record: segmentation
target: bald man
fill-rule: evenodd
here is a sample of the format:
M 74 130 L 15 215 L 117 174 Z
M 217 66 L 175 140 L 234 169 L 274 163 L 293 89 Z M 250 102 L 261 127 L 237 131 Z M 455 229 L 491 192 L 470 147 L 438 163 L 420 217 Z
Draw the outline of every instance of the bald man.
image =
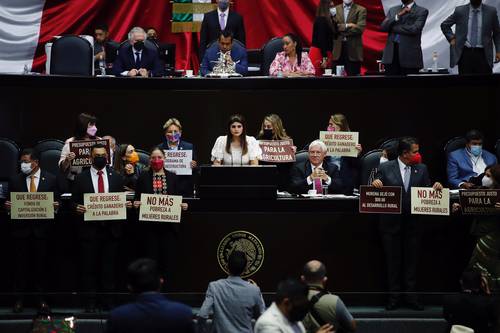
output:
M 301 278 L 309 287 L 309 291 L 308 298 L 311 304 L 311 310 L 304 319 L 303 322 L 307 332 L 316 332 L 318 328 L 325 324 L 333 324 L 335 331 L 350 332 L 356 331 L 356 323 L 352 316 L 347 309 L 345 305 L 339 297 L 331 293 L 326 290 L 327 276 L 326 266 L 318 260 L 312 260 L 305 264 Z

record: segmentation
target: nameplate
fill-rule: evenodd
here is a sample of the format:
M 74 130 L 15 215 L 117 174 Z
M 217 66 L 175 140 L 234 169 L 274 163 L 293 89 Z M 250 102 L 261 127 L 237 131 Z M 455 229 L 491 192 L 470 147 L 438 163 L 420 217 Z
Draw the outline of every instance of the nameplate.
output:
M 262 152 L 262 156 L 261 161 L 265 162 L 278 163 L 289 163 L 295 161 L 295 154 L 293 148 L 293 140 L 289 139 L 285 140 L 259 140 L 259 144 L 261 148 Z
M 164 165 L 167 170 L 176 174 L 177 175 L 192 175 L 191 161 L 193 160 L 192 155 L 193 157 L 193 150 L 164 150 L 165 154 L 165 160 Z
M 359 132 L 350 132 L 320 131 L 320 140 L 324 142 L 327 147 L 327 155 L 332 156 L 357 157 L 359 153 L 355 146 L 358 144 Z
M 86 209 L 84 216 L 84 221 L 101 221 L 124 220 L 127 218 L 126 211 L 126 192 L 120 192 L 118 193 L 84 193 L 84 205 Z
M 450 200 L 449 189 L 443 189 L 440 191 L 432 189 L 434 188 L 415 187 L 411 187 L 411 214 L 422 215 L 433 215 L 450 216 Z
M 139 215 L 139 220 L 142 221 L 176 223 L 181 223 L 181 210 L 182 196 L 166 195 L 159 195 L 147 194 L 141 193 L 141 203 Z
M 110 145 L 109 140 L 105 139 L 100 139 L 98 140 L 81 140 L 69 142 L 70 153 L 71 152 L 75 153 L 75 157 L 72 161 L 72 166 L 88 166 L 92 165 L 91 156 L 91 150 L 94 145 L 99 144 L 105 146 L 107 153 L 108 160 L 108 164 L 110 164 Z
M 462 214 L 467 215 L 495 215 L 500 214 L 500 209 L 495 208 L 495 204 L 500 201 L 500 190 L 488 189 L 476 189 L 472 190 L 459 190 L 459 200 L 461 208 Z
M 11 220 L 41 220 L 54 219 L 54 196 L 53 192 L 11 192 L 10 196 L 11 206 Z
M 360 188 L 359 212 L 362 213 L 394 214 L 401 214 L 401 205 L 402 196 L 401 198 L 402 188 L 399 186 L 385 186 L 380 189 L 370 186 L 362 185 Z

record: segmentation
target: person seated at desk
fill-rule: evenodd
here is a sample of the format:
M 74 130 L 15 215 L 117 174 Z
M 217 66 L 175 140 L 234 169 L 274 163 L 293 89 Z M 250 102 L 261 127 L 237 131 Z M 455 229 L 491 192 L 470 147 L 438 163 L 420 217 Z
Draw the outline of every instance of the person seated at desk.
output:
M 270 76 L 277 76 L 281 75 L 286 77 L 311 76 L 315 74 L 315 69 L 307 53 L 302 51 L 302 44 L 299 38 L 290 32 L 283 37 L 283 52 L 277 53 L 275 58 L 271 65 L 269 70 Z
M 106 45 L 108 44 L 112 45 L 115 49 L 119 49 L 119 44 L 113 40 L 109 39 L 109 27 L 105 24 L 100 24 L 95 27 L 94 30 L 95 43 L 94 44 L 94 58 L 95 68 L 98 69 L 104 67 L 105 69 L 107 63 L 106 59 Z
M 314 189 L 321 195 L 323 186 L 323 185 L 328 187 L 328 193 L 342 193 L 342 182 L 340 178 L 339 170 L 336 165 L 325 160 L 327 149 L 326 145 L 321 140 L 314 140 L 309 146 L 309 155 L 308 160 L 301 162 L 296 162 L 294 166 L 292 167 L 290 175 L 291 179 L 290 189 L 291 193 L 302 194 L 308 193 L 308 191 Z
M 218 137 L 211 152 L 213 165 L 259 165 L 258 161 L 262 155 L 262 151 L 257 141 L 254 137 L 246 135 L 246 126 L 244 116 L 237 114 L 230 117 L 228 123 L 228 131 L 227 135 Z
M 220 34 L 217 43 L 213 43 L 206 51 L 203 58 L 200 71 L 203 77 L 213 71 L 215 63 L 219 60 L 221 53 L 228 65 L 234 65 L 237 73 L 244 75 L 248 73 L 248 67 L 247 52 L 245 48 L 238 43 L 234 43 L 233 33 L 228 30 L 223 30 Z
M 482 133 L 476 130 L 470 130 L 466 135 L 466 145 L 464 148 L 455 150 L 448 155 L 447 169 L 448 181 L 450 187 L 455 189 L 457 188 L 470 189 L 474 184 L 469 180 L 473 177 L 476 177 L 485 172 L 486 167 L 497 163 L 497 159 L 494 155 L 483 149 L 483 137 Z
M 153 46 L 149 46 L 145 43 L 146 35 L 145 31 L 140 27 L 135 27 L 129 32 L 128 36 L 129 44 L 121 47 L 118 55 L 113 65 L 113 72 L 115 76 L 142 77 L 147 77 L 151 76 L 160 77 L 163 73 L 163 68 L 159 57 L 158 50 Z

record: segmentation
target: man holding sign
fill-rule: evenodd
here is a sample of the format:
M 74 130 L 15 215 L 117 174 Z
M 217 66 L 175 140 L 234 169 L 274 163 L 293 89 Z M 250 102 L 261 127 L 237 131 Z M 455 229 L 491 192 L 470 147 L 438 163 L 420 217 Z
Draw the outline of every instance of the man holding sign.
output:
M 378 172 L 372 185 L 377 188 L 385 186 L 400 186 L 402 190 L 402 215 L 381 215 L 379 227 L 382 239 L 387 265 L 387 273 L 390 297 L 385 309 L 394 311 L 399 305 L 399 293 L 403 291 L 410 292 L 416 292 L 416 272 L 418 256 L 417 250 L 418 242 L 417 217 L 411 214 L 411 187 L 430 187 L 431 183 L 426 165 L 422 164 L 422 160 L 419 150 L 419 144 L 415 138 L 408 137 L 400 140 L 398 147 L 398 158 L 380 165 Z M 417 310 L 423 310 L 423 306 L 419 302 L 416 296 L 410 294 L 405 301 L 410 308 Z M 432 186 L 436 190 L 442 190 L 442 185 L 437 182 Z
M 14 270 L 14 292 L 26 292 L 29 277 L 33 278 L 37 292 L 42 292 L 46 290 L 45 270 L 47 263 L 48 237 L 52 223 L 45 217 L 52 215 L 53 220 L 53 211 L 52 207 L 41 207 L 42 197 L 50 193 L 55 200 L 59 197 L 56 177 L 39 167 L 39 156 L 37 152 L 31 149 L 24 149 L 20 155 L 21 173 L 11 181 L 9 188 L 12 194 L 18 193 L 13 197 L 13 201 L 5 201 L 6 210 L 12 210 L 12 220 L 10 224 L 10 233 L 14 242 L 13 252 L 15 265 Z M 23 311 L 23 300 L 19 297 L 14 306 L 13 311 L 18 313 Z M 40 310 L 47 311 L 49 306 L 40 296 L 39 304 Z M 34 215 L 33 218 L 25 219 L 20 215 Z M 58 208 L 59 203 L 53 200 L 52 204 L 54 208 Z M 30 272 L 30 267 L 34 267 L 34 272 Z M 30 253 L 34 254 L 33 258 L 30 258 Z M 51 210 L 49 215 L 46 211 Z M 19 219 L 14 221 L 14 217 Z
M 82 288 L 88 292 L 94 292 L 98 290 L 97 276 L 96 272 L 100 271 L 100 290 L 110 292 L 114 291 L 115 277 L 115 262 L 117 254 L 118 241 L 122 234 L 122 222 L 118 221 L 109 222 L 81 221 L 78 227 L 78 235 L 80 242 L 82 269 Z M 105 146 L 97 144 L 91 148 L 91 156 L 92 166 L 76 176 L 73 186 L 72 198 L 78 214 L 85 214 L 87 210 L 86 206 L 91 207 L 94 203 L 84 202 L 84 194 L 94 193 L 98 194 L 111 193 L 124 193 L 123 178 L 111 168 L 107 167 L 108 153 Z M 86 306 L 86 312 L 95 312 L 95 299 L 90 298 Z M 123 203 L 117 202 L 113 205 L 122 205 Z M 131 207 L 131 202 L 126 205 Z M 88 215 L 84 219 L 89 220 Z M 106 205 L 112 204 L 108 202 Z

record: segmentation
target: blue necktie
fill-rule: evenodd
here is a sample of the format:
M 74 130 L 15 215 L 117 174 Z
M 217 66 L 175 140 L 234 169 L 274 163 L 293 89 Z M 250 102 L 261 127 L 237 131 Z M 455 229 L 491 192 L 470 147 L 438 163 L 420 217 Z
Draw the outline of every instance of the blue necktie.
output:
M 473 9 L 473 13 L 471 25 L 471 47 L 475 48 L 478 44 L 478 26 L 479 28 L 478 16 L 479 10 L 477 9 Z
M 141 53 L 139 52 L 135 52 L 136 57 L 135 61 L 135 65 L 136 69 L 140 69 L 141 68 L 140 63 L 141 65 Z
M 409 187 L 410 183 L 411 169 L 409 166 L 406 166 L 404 172 L 405 170 L 404 175 L 403 181 L 404 187 L 406 192 L 408 192 Z

